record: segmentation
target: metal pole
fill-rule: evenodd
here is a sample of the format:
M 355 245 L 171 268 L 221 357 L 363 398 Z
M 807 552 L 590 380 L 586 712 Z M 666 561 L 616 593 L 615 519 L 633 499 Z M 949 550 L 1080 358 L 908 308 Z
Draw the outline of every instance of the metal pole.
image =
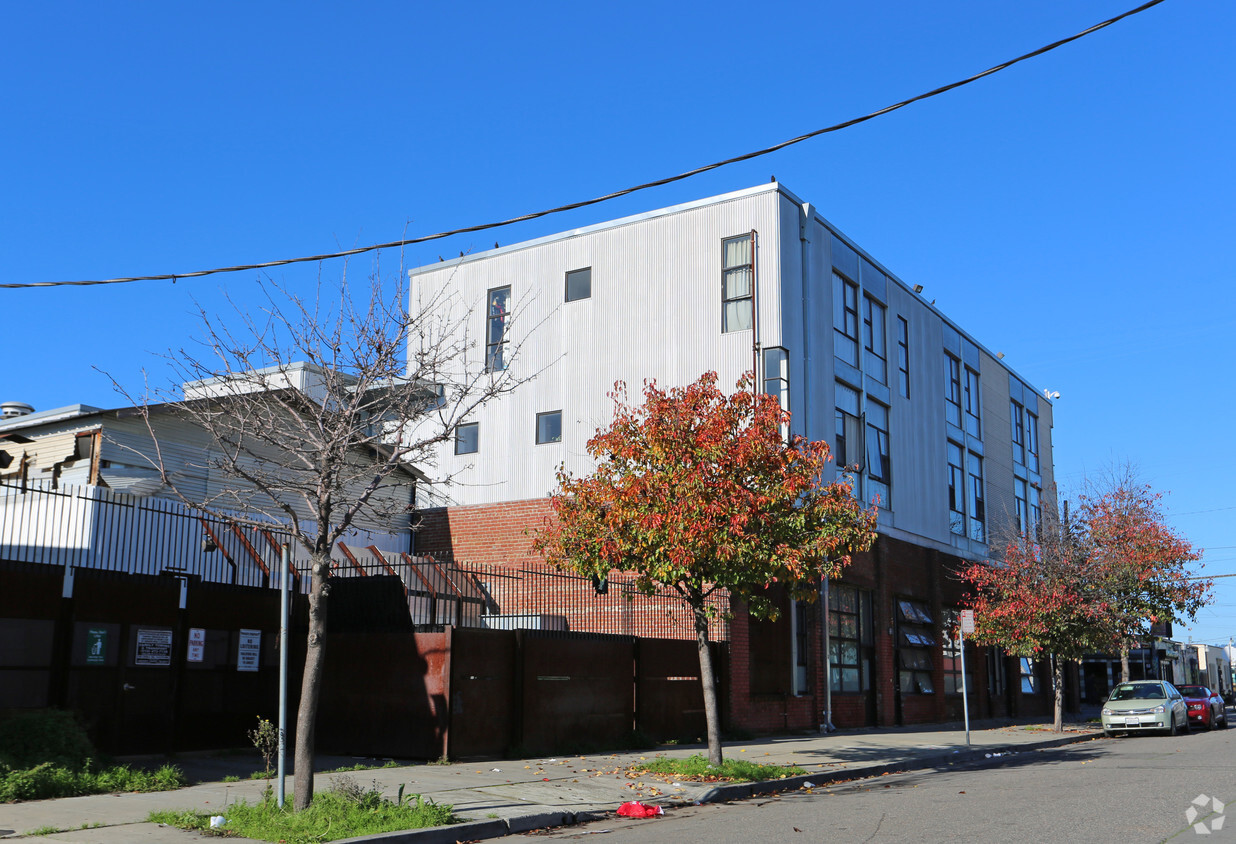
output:
M 968 711 L 968 691 L 966 679 L 965 659 L 964 650 L 964 634 L 959 624 L 958 631 L 958 637 L 960 656 L 961 675 L 963 703 L 963 714 L 965 729 L 967 746 L 971 745 L 969 720 Z
M 821 588 L 821 597 L 823 625 L 823 658 L 825 673 L 825 681 L 824 686 L 825 700 L 824 723 L 821 730 L 827 734 L 837 730 L 831 720 L 832 708 L 831 689 L 830 621 L 829 602 L 829 585 L 830 579 L 827 575 L 822 579 Z
M 283 543 L 281 547 L 280 629 L 278 727 L 277 804 L 281 809 L 284 805 L 286 788 L 285 779 L 286 732 L 287 708 L 288 647 L 288 617 L 290 552 L 288 543 Z

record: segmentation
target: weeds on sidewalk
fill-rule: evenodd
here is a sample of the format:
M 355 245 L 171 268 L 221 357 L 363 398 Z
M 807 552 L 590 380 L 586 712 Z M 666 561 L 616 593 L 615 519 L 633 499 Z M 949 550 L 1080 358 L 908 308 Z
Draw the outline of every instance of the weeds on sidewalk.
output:
M 183 773 L 174 766 L 164 766 L 153 772 L 133 769 L 123 765 L 92 771 L 88 760 L 80 771 L 46 762 L 27 769 L 14 769 L 0 764 L 0 803 L 114 792 L 142 792 L 172 790 L 183 787 L 186 783 Z
M 446 825 L 457 822 L 451 806 L 424 799 L 419 795 L 405 795 L 402 785 L 395 800 L 383 797 L 375 782 L 372 788 L 364 788 L 345 775 L 333 778 L 330 790 L 317 794 L 308 808 L 300 812 L 292 812 L 290 806 L 279 808 L 269 788 L 256 804 L 238 802 L 222 810 L 226 821 L 221 830 L 248 838 L 291 844 L 306 844 L 379 833 Z M 149 822 L 202 831 L 210 828 L 210 813 L 192 810 L 154 812 L 147 818 Z
M 631 770 L 659 775 L 672 776 L 676 779 L 707 782 L 723 781 L 738 782 L 752 782 L 782 779 L 786 777 L 807 774 L 801 767 L 770 764 L 759 764 L 741 760 L 727 759 L 719 766 L 711 766 L 705 757 L 697 754 L 684 759 L 661 757 L 632 765 Z

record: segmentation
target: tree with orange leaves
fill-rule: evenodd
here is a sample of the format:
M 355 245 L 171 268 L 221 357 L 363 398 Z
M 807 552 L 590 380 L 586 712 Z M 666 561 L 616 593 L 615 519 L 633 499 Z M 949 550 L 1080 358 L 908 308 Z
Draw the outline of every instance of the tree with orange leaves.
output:
M 648 595 L 666 587 L 676 593 L 692 611 L 700 662 L 711 765 L 723 762 L 708 633 L 710 595 L 720 588 L 747 602 L 755 616 L 775 616 L 775 609 L 762 595 L 774 581 L 785 585 L 792 596 L 813 600 L 821 577 L 838 575 L 852 552 L 869 548 L 874 538 L 875 512 L 861 508 L 845 482 L 824 482 L 831 458 L 827 444 L 794 437 L 787 443 L 782 432 L 790 417 L 773 396 L 753 392 L 750 373 L 739 381 L 736 392 L 727 396 L 716 386 L 717 374 L 710 372 L 688 386 L 665 390 L 646 382 L 642 405 L 630 406 L 623 383 L 614 385 L 615 420 L 588 440 L 587 451 L 598 463 L 590 475 L 578 478 L 559 470 L 559 490 L 550 498 L 553 515 L 536 538 L 535 546 L 553 565 L 602 578 L 615 570 L 635 573 L 635 588 Z
M 1121 683 L 1129 680 L 1129 649 L 1149 636 L 1152 624 L 1193 618 L 1210 597 L 1210 582 L 1194 575 L 1189 566 L 1200 559 L 1200 554 L 1189 542 L 1166 525 L 1161 505 L 1162 495 L 1140 481 L 1128 468 L 1115 473 L 1105 487 L 1081 497 L 1077 520 L 1085 525 L 1090 551 L 1107 597 L 1107 614 L 1121 653 Z

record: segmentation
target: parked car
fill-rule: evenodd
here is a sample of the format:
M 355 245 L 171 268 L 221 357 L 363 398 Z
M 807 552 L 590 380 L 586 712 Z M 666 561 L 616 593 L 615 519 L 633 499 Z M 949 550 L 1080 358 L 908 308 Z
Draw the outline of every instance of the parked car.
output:
M 1190 723 L 1202 726 L 1209 730 L 1217 727 L 1224 728 L 1228 726 L 1225 702 L 1220 695 L 1207 687 L 1196 685 L 1182 685 L 1177 687 L 1185 699 Z
M 1102 710 L 1101 719 L 1105 735 L 1111 736 L 1118 732 L 1125 732 L 1131 735 L 1138 732 L 1161 731 L 1168 735 L 1189 731 L 1189 716 L 1183 696 L 1170 682 L 1147 680 L 1118 684 L 1112 691 Z

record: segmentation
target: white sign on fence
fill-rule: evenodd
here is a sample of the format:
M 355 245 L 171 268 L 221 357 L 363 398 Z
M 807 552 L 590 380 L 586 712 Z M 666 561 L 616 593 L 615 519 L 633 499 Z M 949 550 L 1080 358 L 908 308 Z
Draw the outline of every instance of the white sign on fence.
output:
M 258 671 L 260 662 L 261 631 L 252 629 L 240 629 L 239 634 L 237 665 L 237 671 Z
M 204 659 L 205 633 L 205 628 L 190 628 L 188 638 L 187 661 L 201 663 Z
M 962 633 L 967 634 L 973 634 L 975 629 L 975 624 L 974 611 L 969 609 L 960 611 L 960 624 Z

